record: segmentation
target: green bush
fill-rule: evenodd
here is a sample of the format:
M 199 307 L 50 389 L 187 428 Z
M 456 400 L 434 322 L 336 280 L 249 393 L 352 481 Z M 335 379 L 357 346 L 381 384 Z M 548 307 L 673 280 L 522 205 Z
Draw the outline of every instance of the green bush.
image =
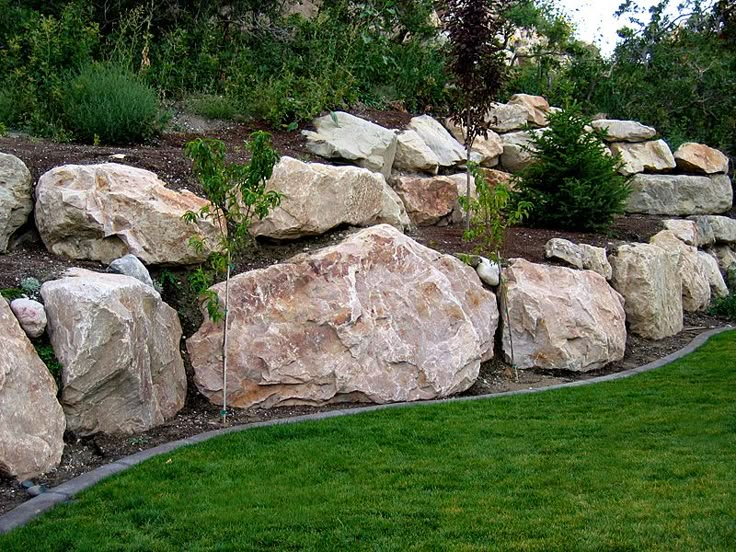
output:
M 603 141 L 606 133 L 589 128 L 591 121 L 582 115 L 577 107 L 549 115 L 549 127 L 546 132 L 533 133 L 531 150 L 535 161 L 523 169 L 516 178 L 517 201 L 528 201 L 533 205 L 529 220 L 532 225 L 571 230 L 605 230 L 613 221 L 614 215 L 623 213 L 630 190 L 627 179 L 619 174 L 620 159 L 607 154 Z
M 731 321 L 736 322 L 736 292 L 732 291 L 728 296 L 717 298 L 712 302 L 709 312 L 714 315 L 723 317 Z
M 191 96 L 186 102 L 186 109 L 190 112 L 208 119 L 221 120 L 231 120 L 236 118 L 240 114 L 231 99 L 226 96 L 214 95 Z
M 69 82 L 63 99 L 64 115 L 69 127 L 78 139 L 90 143 L 122 144 L 143 142 L 159 132 L 164 121 L 160 109 L 156 91 L 126 70 L 113 65 L 93 64 L 83 67 L 79 74 Z

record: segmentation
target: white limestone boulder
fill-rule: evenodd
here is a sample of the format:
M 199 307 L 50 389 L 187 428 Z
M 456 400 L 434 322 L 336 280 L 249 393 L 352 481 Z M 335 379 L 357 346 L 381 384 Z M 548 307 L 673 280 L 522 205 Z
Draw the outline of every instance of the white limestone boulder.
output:
M 592 121 L 591 127 L 607 131 L 607 136 L 606 140 L 610 142 L 629 142 L 631 143 L 642 142 L 652 139 L 656 134 L 656 130 L 653 128 L 634 121 L 603 119 Z
M 47 310 L 49 335 L 56 355 L 62 366 L 62 402 L 69 429 L 81 436 L 102 432 L 131 434 L 144 431 L 161 424 L 172 417 L 183 407 L 186 394 L 186 376 L 179 348 L 182 332 L 176 311 L 164 303 L 154 289 L 129 276 L 71 269 L 61 279 L 45 282 L 40 290 Z
M 0 254 L 6 252 L 10 238 L 19 228 L 25 224 L 33 208 L 31 175 L 25 164 L 19 159 L 12 155 L 0 153 Z
M 115 273 L 130 276 L 153 288 L 154 284 L 149 272 L 145 266 L 138 258 L 133 255 L 128 254 L 111 262 L 108 268 L 109 271 Z
M 733 202 L 733 191 L 730 178 L 726 175 L 701 176 L 679 175 L 649 175 L 641 174 L 633 177 L 629 182 L 632 192 L 627 201 L 626 212 L 632 214 L 642 214 L 680 216 L 723 213 L 731 209 Z
M 677 166 L 669 146 L 662 140 L 653 141 L 637 143 L 620 142 L 611 144 L 610 147 L 612 155 L 621 155 L 622 164 L 620 170 L 623 175 L 630 175 L 647 172 L 660 172 L 673 169 Z
M 413 130 L 405 130 L 397 133 L 397 150 L 393 166 L 395 170 L 411 172 L 416 172 L 433 174 L 437 174 L 439 167 L 439 160 L 435 154 L 418 134 Z
M 39 180 L 36 190 L 35 220 L 39 233 L 48 250 L 57 255 L 74 259 L 94 260 L 108 263 L 127 254 L 133 254 L 146 264 L 163 265 L 186 265 L 202 263 L 219 244 L 219 233 L 215 223 L 207 219 L 191 224 L 181 218 L 188 211 L 199 211 L 210 203 L 190 192 L 171 190 L 153 173 L 146 170 L 113 163 L 96 165 L 69 165 L 58 167 L 44 174 Z M 204 242 L 204 250 L 198 251 L 188 243 L 194 235 Z
M 358 231 L 339 244 L 266 268 L 237 275 L 230 282 L 231 311 L 228 400 L 233 407 L 271 407 L 301 404 L 314 405 L 361 401 L 383 403 L 444 397 L 468 389 L 477 378 L 481 362 L 491 358 L 499 314 L 494 294 L 483 287 L 474 270 L 459 260 L 422 246 L 386 224 Z M 212 401 L 219 404 L 222 390 L 222 325 L 206 320 L 197 333 L 186 341 L 199 390 Z M 222 284 L 211 288 L 220 295 L 225 292 Z
M 511 335 L 513 339 L 514 358 L 519 367 L 584 372 L 601 368 L 607 364 L 623 358 L 626 342 L 625 314 L 622 297 L 607 284 L 606 279 L 594 272 L 531 263 L 522 259 L 515 259 L 504 272 L 506 285 L 503 296 L 506 306 L 501 309 L 502 317 L 504 353 L 507 361 L 511 360 Z
M 426 115 L 411 118 L 408 128 L 416 132 L 435 155 L 437 158 L 441 167 L 451 167 L 462 164 L 466 161 L 466 155 L 465 148 L 436 120 L 430 116 Z
M 532 135 L 536 133 L 542 132 L 546 129 L 536 129 L 538 130 L 514 132 L 501 135 L 504 150 L 501 159 L 501 164 L 504 170 L 511 173 L 516 173 L 534 161 L 533 152 Z
M 15 477 L 21 480 L 38 476 L 53 469 L 60 463 L 64 447 L 63 437 L 66 425 L 62 409 L 56 397 L 57 391 L 56 383 L 25 334 L 5 300 L 0 299 L 0 333 L 3 353 L 0 357 L 0 473 Z

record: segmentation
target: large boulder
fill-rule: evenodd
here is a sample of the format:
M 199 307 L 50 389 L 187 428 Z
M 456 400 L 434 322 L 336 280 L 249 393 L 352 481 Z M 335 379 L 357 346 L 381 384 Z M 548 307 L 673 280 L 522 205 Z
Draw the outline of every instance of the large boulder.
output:
M 726 216 L 708 215 L 691 217 L 694 222 L 701 227 L 710 228 L 715 242 L 723 243 L 736 244 L 736 220 Z
M 603 119 L 592 121 L 592 127 L 598 129 L 607 131 L 607 136 L 606 140 L 610 142 L 642 142 L 652 139 L 656 134 L 656 130 L 653 128 L 634 121 Z
M 443 167 L 452 167 L 466 162 L 466 155 L 465 148 L 435 119 L 427 115 L 422 115 L 411 119 L 408 128 L 416 132 L 436 156 L 439 161 L 439 165 Z
M 5 300 L 0 299 L 0 335 L 2 339 L 3 353 L 0 357 L 0 473 L 23 479 L 34 477 L 53 469 L 60 463 L 64 446 L 65 417 L 56 396 L 57 388 L 53 378 L 21 328 Z
M 612 285 L 624 297 L 627 320 L 631 332 L 646 338 L 657 340 L 679 333 L 683 327 L 682 280 L 678 270 L 678 256 L 657 246 L 648 244 L 627 244 L 619 247 L 609 258 L 613 270 Z
M 306 163 L 290 157 L 282 157 L 274 169 L 271 177 L 266 186 L 266 190 L 280 192 L 283 196 L 281 203 L 262 220 L 254 222 L 250 229 L 252 235 L 284 240 L 322 234 L 340 225 L 368 226 L 378 222 L 392 223 L 401 229 L 410 223 L 403 210 L 403 205 L 381 174 L 363 168 L 346 166 L 340 167 L 315 163 Z
M 394 169 L 401 171 L 416 172 L 424 172 L 432 174 L 437 174 L 439 167 L 439 160 L 435 154 L 418 134 L 413 130 L 405 130 L 397 134 L 398 145 L 394 163 Z
M 518 105 L 524 108 L 527 114 L 527 122 L 531 125 L 538 127 L 544 127 L 548 126 L 547 117 L 550 111 L 550 107 L 548 102 L 544 97 L 525 94 L 515 94 L 509 99 L 508 104 L 513 105 Z
M 40 337 L 45 331 L 47 324 L 47 320 L 44 305 L 37 301 L 27 298 L 17 298 L 10 303 L 10 308 L 24 331 L 28 337 L 34 339 Z
M 386 224 L 356 232 L 337 245 L 297 257 L 288 262 L 238 275 L 230 281 L 231 317 L 229 335 L 228 403 L 236 407 L 339 403 L 346 401 L 394 402 L 444 397 L 467 389 L 477 378 L 481 362 L 492 357 L 498 312 L 495 295 L 483 287 L 474 270 L 455 258 L 422 246 Z M 199 390 L 213 402 L 220 403 L 222 390 L 222 324 L 206 320 L 198 332 L 186 341 Z M 225 288 L 221 283 L 211 289 L 222 296 Z
M 503 152 L 503 144 L 498 134 L 489 129 L 486 136 L 479 135 L 475 138 L 471 152 L 471 160 L 475 161 L 483 167 L 491 168 L 497 166 L 499 162 L 499 158 Z M 464 144 L 466 134 L 464 126 L 455 124 L 450 119 L 446 119 L 445 125 L 459 144 Z
M 704 174 L 727 173 L 729 165 L 729 160 L 727 156 L 718 150 L 702 144 L 692 143 L 684 143 L 673 154 L 678 168 L 686 172 Z
M 504 352 L 507 360 L 511 360 L 511 343 L 509 328 L 513 339 L 514 360 L 520 368 L 538 367 L 543 369 L 582 372 L 598 369 L 609 363 L 623 358 L 626 342 L 625 314 L 622 297 L 608 285 L 605 279 L 597 273 L 531 263 L 517 258 L 504 272 L 507 285 L 503 295 L 505 306 L 502 310 Z
M 0 153 L 0 253 L 6 252 L 10 237 L 27 221 L 33 207 L 32 194 L 32 179 L 29 170 L 21 160 L 12 155 Z
M 621 154 L 622 163 L 620 172 L 625 175 L 630 175 L 647 172 L 659 172 L 676 168 L 676 163 L 669 147 L 663 140 L 652 141 L 639 143 L 631 143 L 621 142 L 611 144 L 610 148 L 613 155 Z
M 458 187 L 452 178 L 440 176 L 426 178 L 422 177 L 405 176 L 393 179 L 393 185 L 404 205 L 412 223 L 417 226 L 425 226 L 434 225 L 443 220 L 453 212 L 458 200 Z
M 650 243 L 678 255 L 678 268 L 682 281 L 682 299 L 683 309 L 688 312 L 696 312 L 704 310 L 710 304 L 711 294 L 711 289 L 709 276 L 698 254 L 697 248 L 686 244 L 678 239 L 675 234 L 668 230 L 664 230 L 652 237 Z
M 386 179 L 390 176 L 397 149 L 397 139 L 395 133 L 376 124 L 344 112 L 335 112 L 316 119 L 313 123 L 317 131 L 301 131 L 307 137 L 307 149 L 315 154 L 328 159 L 337 159 L 349 161 L 372 171 L 382 173 Z
M 678 175 L 647 175 L 641 174 L 633 177 L 630 181 L 632 192 L 627 201 L 626 213 L 685 216 L 690 215 L 723 213 L 731 209 L 733 202 L 733 191 L 730 179 L 727 175 L 700 176 Z
M 167 265 L 189 265 L 203 262 L 219 243 L 219 233 L 215 223 L 207 219 L 191 224 L 181 218 L 188 211 L 199 211 L 210 203 L 187 191 L 178 192 L 170 189 L 152 172 L 124 165 L 109 163 L 98 165 L 67 165 L 53 169 L 42 176 L 37 185 L 35 215 L 37 228 L 45 245 L 52 253 L 74 259 L 94 260 L 108 263 L 130 252 L 146 264 Z M 200 252 L 187 242 L 195 235 L 203 241 L 204 247 Z
M 182 332 L 176 311 L 164 303 L 154 289 L 129 276 L 72 269 L 61 279 L 44 283 L 41 290 L 48 316 L 50 339 L 56 355 L 62 366 L 62 402 L 69 429 L 82 436 L 100 432 L 129 434 L 147 430 L 171 418 L 183 407 L 186 394 L 186 376 L 179 346 Z
M 513 132 L 501 135 L 503 146 L 503 153 L 501 157 L 501 164 L 504 170 L 514 174 L 533 162 L 533 147 L 531 139 L 534 133 L 542 132 L 546 129 L 538 129 L 540 130 Z
M 498 133 L 506 133 L 519 130 L 523 128 L 527 125 L 528 115 L 527 109 L 521 105 L 494 103 L 484 118 L 488 124 L 490 129 Z

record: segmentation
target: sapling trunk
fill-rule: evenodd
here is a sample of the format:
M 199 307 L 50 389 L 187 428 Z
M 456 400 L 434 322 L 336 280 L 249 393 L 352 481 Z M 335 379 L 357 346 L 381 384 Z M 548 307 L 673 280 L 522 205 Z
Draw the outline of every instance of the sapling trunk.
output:
M 227 268 L 225 284 L 224 313 L 223 344 L 223 384 L 222 407 L 221 415 L 223 426 L 227 421 L 227 381 L 228 359 L 228 345 L 229 299 L 229 284 L 231 273 L 231 253 L 228 248 L 227 257 Z
M 465 133 L 466 157 L 466 204 L 468 207 L 465 214 L 465 229 L 467 232 L 470 228 L 470 222 L 471 216 L 469 207 L 471 194 L 470 190 L 471 184 L 471 176 L 469 167 L 472 143 L 470 131 L 471 117 L 470 109 L 467 109 Z

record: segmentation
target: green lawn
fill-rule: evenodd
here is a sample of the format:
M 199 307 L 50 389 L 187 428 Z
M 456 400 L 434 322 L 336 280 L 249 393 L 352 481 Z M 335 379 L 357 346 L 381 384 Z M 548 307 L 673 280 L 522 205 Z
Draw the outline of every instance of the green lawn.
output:
M 86 550 L 514 550 L 736 550 L 736 332 L 719 335 L 694 354 L 665 368 L 618 382 L 492 400 L 374 412 L 323 421 L 265 428 L 233 434 L 148 461 L 83 493 L 75 503 L 59 507 L 28 526 L 0 539 L 0 551 Z

